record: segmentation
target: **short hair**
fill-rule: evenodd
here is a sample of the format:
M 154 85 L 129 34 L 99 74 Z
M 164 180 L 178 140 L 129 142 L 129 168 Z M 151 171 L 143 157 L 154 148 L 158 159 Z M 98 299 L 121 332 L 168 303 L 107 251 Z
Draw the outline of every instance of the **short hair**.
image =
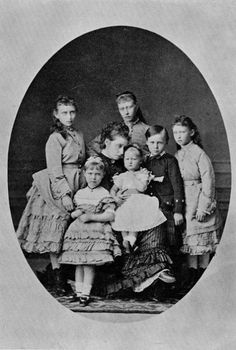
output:
M 132 148 L 139 152 L 140 157 L 143 158 L 143 152 L 141 148 L 138 144 L 134 143 L 132 145 L 132 143 L 130 144 L 125 147 L 124 148 L 124 155 L 126 151 Z
M 118 136 L 122 137 L 128 141 L 129 141 L 129 129 L 127 125 L 126 126 L 124 122 L 119 122 L 115 121 L 107 124 L 102 130 L 101 134 L 101 138 L 100 145 L 101 143 L 101 148 L 105 148 L 105 140 L 108 139 L 112 141 L 114 140 L 116 136 Z
M 118 104 L 122 101 L 126 101 L 131 99 L 136 105 L 137 103 L 137 99 L 133 92 L 127 91 L 123 91 L 125 92 L 122 92 L 116 95 L 116 103 Z
M 146 139 L 148 139 L 148 138 L 157 134 L 162 134 L 160 133 L 164 132 L 166 141 L 166 144 L 168 144 L 169 139 L 169 135 L 167 129 L 164 127 L 160 125 L 152 125 L 154 126 L 150 126 L 147 130 L 145 134 Z

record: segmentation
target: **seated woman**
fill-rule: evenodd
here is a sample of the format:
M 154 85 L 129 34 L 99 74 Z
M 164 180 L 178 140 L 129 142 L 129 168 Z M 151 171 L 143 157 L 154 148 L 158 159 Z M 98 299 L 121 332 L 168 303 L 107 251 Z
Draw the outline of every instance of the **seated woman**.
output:
M 137 239 L 137 244 L 138 248 L 130 254 L 124 254 L 121 261 L 117 265 L 119 274 L 115 273 L 114 269 L 102 270 L 98 274 L 94 292 L 104 296 L 114 295 L 115 293 L 131 289 L 136 292 L 141 292 L 155 281 L 159 279 L 166 283 L 171 283 L 175 282 L 175 277 L 171 274 L 170 269 L 172 262 L 165 249 L 165 234 L 164 223 L 145 231 L 140 232 Z M 100 155 L 105 165 L 106 174 L 103 179 L 101 185 L 110 190 L 113 185 L 113 176 L 127 170 L 124 167 L 122 157 L 123 157 L 124 147 L 128 144 L 129 138 L 129 131 L 125 123 L 111 122 L 103 129 L 101 134 L 102 148 Z M 128 198 L 127 194 L 121 191 L 116 193 L 117 201 L 121 203 Z M 122 238 L 118 235 L 117 239 L 121 242 Z
M 121 117 L 122 117 L 123 121 L 128 128 L 130 138 L 132 143 L 138 144 L 145 152 L 146 146 L 146 141 L 145 134 L 148 128 L 149 128 L 138 104 L 136 96 L 132 92 L 128 91 L 124 91 L 116 96 L 116 101 L 119 112 Z M 101 143 L 101 133 L 91 141 L 88 145 L 88 154 L 93 155 L 102 152 Z

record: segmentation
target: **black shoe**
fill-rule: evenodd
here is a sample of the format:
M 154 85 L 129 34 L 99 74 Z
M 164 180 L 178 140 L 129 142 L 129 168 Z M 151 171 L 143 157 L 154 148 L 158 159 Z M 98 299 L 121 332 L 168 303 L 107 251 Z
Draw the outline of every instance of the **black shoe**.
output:
M 86 306 L 88 305 L 90 301 L 91 301 L 89 296 L 85 295 L 84 295 L 80 297 L 80 305 L 85 307 Z
M 80 296 L 77 296 L 76 294 L 72 297 L 72 300 L 71 298 L 69 302 L 71 303 L 78 302 L 82 301 L 80 300 Z

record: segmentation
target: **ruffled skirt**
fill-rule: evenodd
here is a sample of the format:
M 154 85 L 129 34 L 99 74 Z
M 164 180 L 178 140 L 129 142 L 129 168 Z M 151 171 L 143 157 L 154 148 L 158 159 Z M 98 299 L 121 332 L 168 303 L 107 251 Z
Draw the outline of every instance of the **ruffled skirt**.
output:
M 154 228 L 140 233 L 137 240 L 138 249 L 131 253 L 123 256 L 122 266 L 119 272 L 119 276 L 115 273 L 108 273 L 100 276 L 97 286 L 95 286 L 95 292 L 102 295 L 111 296 L 129 288 L 135 291 L 140 291 L 144 289 L 143 286 L 148 286 L 158 278 L 158 274 L 164 269 L 168 268 L 172 265 L 172 261 L 166 251 L 165 247 L 166 233 L 162 224 L 159 226 Z
M 222 229 L 218 229 L 211 232 L 201 233 L 188 236 L 187 236 L 185 232 L 183 234 L 183 245 L 180 250 L 181 252 L 186 253 L 192 255 L 201 255 L 209 253 L 213 253 L 215 252 L 220 240 L 221 233 Z
M 121 250 L 112 230 L 110 223 L 91 222 L 85 223 L 82 222 L 77 218 L 69 227 L 65 235 L 62 249 L 62 253 L 58 261 L 63 264 L 86 265 L 101 265 L 114 262 L 114 258 L 121 255 Z
M 70 218 L 70 214 L 57 210 L 53 211 L 46 203 L 40 193 L 37 186 L 33 185 L 27 194 L 28 200 L 27 204 L 21 218 L 17 231 L 16 230 L 17 237 L 22 248 L 29 253 L 49 253 L 47 252 L 57 253 L 60 251 L 64 233 L 68 225 Z

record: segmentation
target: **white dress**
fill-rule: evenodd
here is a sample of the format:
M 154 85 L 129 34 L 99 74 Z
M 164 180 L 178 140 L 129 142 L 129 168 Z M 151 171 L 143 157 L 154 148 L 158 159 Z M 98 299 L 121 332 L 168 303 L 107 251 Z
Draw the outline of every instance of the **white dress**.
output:
M 130 190 L 137 193 L 131 194 L 125 202 L 116 210 L 114 222 L 112 224 L 112 228 L 117 231 L 144 231 L 155 227 L 161 224 L 166 221 L 166 218 L 162 212 L 159 208 L 159 202 L 157 198 L 149 196 L 139 192 L 136 187 L 135 183 L 138 179 L 140 186 L 139 191 L 141 187 L 143 192 L 145 191 L 148 183 L 148 178 L 150 175 L 146 169 L 142 169 L 134 172 L 128 171 L 113 177 L 114 183 L 119 189 L 123 191 Z

